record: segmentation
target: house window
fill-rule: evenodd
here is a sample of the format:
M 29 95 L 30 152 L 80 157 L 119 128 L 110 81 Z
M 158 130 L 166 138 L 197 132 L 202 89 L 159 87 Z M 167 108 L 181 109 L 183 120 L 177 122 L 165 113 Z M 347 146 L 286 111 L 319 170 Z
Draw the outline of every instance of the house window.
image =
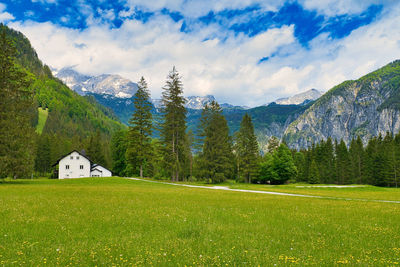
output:
M 77 156 L 76 159 L 79 160 L 79 156 Z
M 80 165 L 80 168 L 81 170 L 84 169 L 84 165 Z
M 66 165 L 66 169 L 68 170 L 70 166 L 68 165 Z
M 70 156 L 70 159 L 73 160 L 73 156 Z

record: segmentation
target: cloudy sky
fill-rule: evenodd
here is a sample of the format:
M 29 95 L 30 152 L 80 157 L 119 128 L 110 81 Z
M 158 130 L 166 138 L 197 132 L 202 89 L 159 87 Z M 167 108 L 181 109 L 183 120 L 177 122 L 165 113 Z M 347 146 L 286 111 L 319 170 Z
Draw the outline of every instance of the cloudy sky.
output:
M 148 80 L 153 98 L 159 98 L 167 75 L 174 64 L 183 77 L 185 95 L 214 95 L 218 101 L 251 106 L 261 105 L 280 97 L 288 96 L 313 88 L 324 91 L 347 79 L 356 79 L 400 57 L 400 0 L 299 0 L 295 1 L 273 0 L 155 0 L 0 0 L 0 21 L 24 33 L 29 38 L 43 62 L 55 68 L 73 66 L 79 72 L 92 75 L 106 73 L 119 74 L 134 81 L 143 76 Z

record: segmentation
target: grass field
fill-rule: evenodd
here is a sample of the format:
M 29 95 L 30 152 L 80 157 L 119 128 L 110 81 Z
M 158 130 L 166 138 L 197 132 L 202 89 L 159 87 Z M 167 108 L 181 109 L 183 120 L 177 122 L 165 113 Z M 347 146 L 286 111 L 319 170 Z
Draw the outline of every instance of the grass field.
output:
M 245 193 L 183 187 L 117 178 L 90 178 L 70 180 L 22 180 L 0 183 L 0 265 L 7 265 L 98 265 L 118 266 L 141 265 L 171 266 L 212 265 L 223 266 L 262 265 L 312 264 L 332 266 L 344 264 L 355 265 L 396 265 L 400 263 L 400 204 L 390 203 L 320 199 Z M 273 190 L 294 191 L 299 193 L 339 195 L 343 194 L 372 199 L 400 199 L 400 190 L 375 188 L 375 187 L 344 189 L 331 188 L 327 189 L 303 188 L 279 186 Z M 270 190 L 267 186 L 248 185 L 257 190 Z
M 39 134 L 43 133 L 42 132 L 48 117 L 48 109 L 42 109 L 40 106 L 38 109 L 38 123 L 36 127 L 36 132 Z

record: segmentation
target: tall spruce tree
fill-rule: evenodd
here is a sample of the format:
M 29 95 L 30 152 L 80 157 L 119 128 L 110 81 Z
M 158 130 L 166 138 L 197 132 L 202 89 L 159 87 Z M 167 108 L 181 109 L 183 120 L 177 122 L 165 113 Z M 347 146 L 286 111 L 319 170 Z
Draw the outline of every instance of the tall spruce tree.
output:
M 183 172 L 185 159 L 186 129 L 186 114 L 187 112 L 185 106 L 186 100 L 183 96 L 183 85 L 179 73 L 174 66 L 172 70 L 169 74 L 162 94 L 162 115 L 163 121 L 160 126 L 161 141 L 163 146 L 163 157 L 165 166 L 172 180 L 178 181 L 184 178 Z
M 142 179 L 143 175 L 143 170 L 146 164 L 150 162 L 150 158 L 152 154 L 151 138 L 153 126 L 152 125 L 152 116 L 151 112 L 152 106 L 150 99 L 150 93 L 144 77 L 142 77 L 138 84 L 138 89 L 134 96 L 133 105 L 134 103 L 134 111 L 129 122 L 128 146 L 126 156 L 128 163 L 135 169 L 134 165 L 137 165 L 139 169 L 139 174 Z
M 400 170 L 400 131 L 395 137 L 393 141 L 393 152 L 395 160 L 393 168 L 394 168 L 394 172 L 393 170 L 394 175 L 394 179 L 393 183 L 396 188 L 399 186 Z
M 363 182 L 364 168 L 364 150 L 362 141 L 359 135 L 356 140 L 353 138 L 350 144 L 349 153 L 350 153 L 352 172 L 352 180 L 351 178 L 352 183 L 357 183 L 362 184 Z
M 250 183 L 252 182 L 252 179 L 256 177 L 258 173 L 258 165 L 259 149 L 257 140 L 254 131 L 254 127 L 250 116 L 246 112 L 242 119 L 239 130 L 236 136 L 236 145 L 235 143 L 238 171 L 239 176 L 244 178 L 245 182 Z
M 202 113 L 206 115 L 208 120 L 204 120 L 205 125 L 204 132 L 205 135 L 201 159 L 204 177 L 210 180 L 214 183 L 222 182 L 233 175 L 233 157 L 231 137 L 229 135 L 229 129 L 225 117 L 222 113 L 222 109 L 217 102 L 213 101 L 208 108 L 208 114 Z
M 320 183 L 320 174 L 318 168 L 318 167 L 315 160 L 312 160 L 310 166 L 310 170 L 309 174 L 308 181 L 310 184 L 315 184 Z
M 304 156 L 306 152 L 302 152 L 298 151 L 300 152 L 295 152 L 293 156 L 294 163 L 298 172 L 297 173 L 296 182 L 303 182 L 307 180 L 305 176 L 306 162 L 305 156 Z
M 127 131 L 122 130 L 114 133 L 111 140 L 111 149 L 112 165 L 112 169 L 113 173 L 119 176 L 123 176 L 126 175 L 127 162 L 126 161 L 127 139 L 128 134 Z
M 106 163 L 104 151 L 104 144 L 102 140 L 101 134 L 99 130 L 98 131 L 97 129 L 96 134 L 90 136 L 86 151 L 87 155 L 92 162 L 103 166 L 108 167 Z
M 11 40 L 7 38 L 5 30 L 1 27 L 0 38 L 0 177 L 30 177 L 33 171 L 34 163 L 34 130 L 31 124 L 32 118 L 31 112 L 33 104 L 32 94 L 28 89 L 30 82 L 26 73 L 15 63 L 15 57 L 17 52 Z
M 36 148 L 35 167 L 35 171 L 36 171 L 43 175 L 50 172 L 52 163 L 51 154 L 51 148 L 50 139 L 48 135 L 47 134 L 43 134 L 39 136 L 38 135 Z
M 336 141 L 336 146 L 335 150 L 336 154 L 336 161 L 337 179 L 337 183 L 340 184 L 346 184 L 350 182 L 351 172 L 351 162 L 349 153 L 347 147 L 345 143 L 342 139 L 338 145 Z

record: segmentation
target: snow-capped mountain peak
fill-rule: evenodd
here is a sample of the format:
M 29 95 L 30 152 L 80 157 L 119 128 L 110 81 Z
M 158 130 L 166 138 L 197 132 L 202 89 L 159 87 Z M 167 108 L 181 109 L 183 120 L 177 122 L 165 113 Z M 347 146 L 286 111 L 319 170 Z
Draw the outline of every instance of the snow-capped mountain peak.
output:
M 137 90 L 137 84 L 127 79 L 120 76 L 121 75 L 104 74 L 96 76 L 89 76 L 81 74 L 73 69 L 72 67 L 67 67 L 53 73 L 56 77 L 63 81 L 66 85 L 76 92 L 81 95 L 85 95 L 91 93 L 106 95 L 105 94 L 114 96 L 118 98 L 130 98 L 134 95 Z
M 313 101 L 319 98 L 322 94 L 321 92 L 315 89 L 311 89 L 307 91 L 293 96 L 292 97 L 280 98 L 274 101 L 276 104 L 285 105 L 296 105 L 305 104 L 311 101 Z

